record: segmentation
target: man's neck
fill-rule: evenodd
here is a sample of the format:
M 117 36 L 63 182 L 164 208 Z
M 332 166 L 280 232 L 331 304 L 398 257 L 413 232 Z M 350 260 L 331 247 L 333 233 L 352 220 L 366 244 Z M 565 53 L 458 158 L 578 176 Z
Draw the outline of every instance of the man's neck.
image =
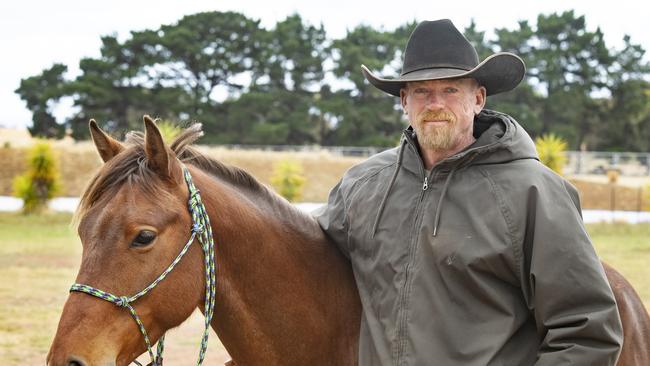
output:
M 456 146 L 452 148 L 447 150 L 443 150 L 425 149 L 420 144 L 419 149 L 426 170 L 431 170 L 432 168 L 443 160 L 463 150 L 468 146 L 475 142 L 476 140 L 471 134 L 465 139 L 461 140 Z

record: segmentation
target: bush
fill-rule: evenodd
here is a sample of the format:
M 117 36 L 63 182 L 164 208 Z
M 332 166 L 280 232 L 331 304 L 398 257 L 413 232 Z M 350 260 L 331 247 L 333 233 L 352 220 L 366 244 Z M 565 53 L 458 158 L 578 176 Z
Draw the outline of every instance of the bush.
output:
M 562 138 L 551 133 L 552 134 L 546 134 L 535 139 L 535 145 L 541 162 L 549 168 L 559 174 L 563 176 L 563 169 L 567 162 L 566 150 L 567 148 L 567 142 Z
M 156 123 L 163 139 L 166 143 L 171 143 L 182 131 L 181 127 L 178 126 L 172 122 L 167 120 L 163 121 L 158 121 L 157 119 Z
M 294 161 L 282 160 L 275 165 L 273 173 L 270 180 L 272 185 L 278 193 L 289 201 L 294 202 L 301 199 L 304 185 L 306 181 L 303 175 L 302 166 L 298 163 Z
M 39 212 L 45 208 L 48 200 L 52 198 L 60 189 L 58 169 L 51 146 L 45 141 L 39 141 L 28 151 L 28 158 L 27 162 L 28 168 L 26 173 L 15 178 L 13 182 L 14 196 L 24 199 L 23 212 L 27 214 Z

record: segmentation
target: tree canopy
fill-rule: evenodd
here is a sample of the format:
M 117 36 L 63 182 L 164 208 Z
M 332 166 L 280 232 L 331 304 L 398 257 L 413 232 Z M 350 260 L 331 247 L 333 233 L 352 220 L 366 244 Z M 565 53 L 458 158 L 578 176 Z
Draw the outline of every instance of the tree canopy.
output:
M 308 24 L 296 13 L 268 28 L 261 27 L 260 21 L 239 13 L 214 11 L 194 14 L 155 29 L 133 32 L 122 42 L 114 34 L 102 37 L 101 55 L 97 58 L 85 58 L 79 61 L 80 76 L 66 79 L 67 65 L 57 64 L 37 75 L 24 78 L 16 90 L 33 114 L 32 135 L 59 138 L 68 128 L 76 138 L 87 138 L 87 121 L 94 117 L 110 132 L 118 135 L 138 127 L 141 115 L 148 114 L 179 123 L 198 121 L 203 122 L 207 143 L 352 145 L 356 146 L 391 146 L 397 143 L 401 131 L 407 124 L 399 106 L 399 100 L 372 87 L 359 72 L 361 63 L 386 77 L 395 77 L 401 69 L 402 51 L 417 22 L 413 21 L 389 30 L 359 25 L 337 40 L 328 38 L 323 26 Z M 588 30 L 586 18 L 569 11 L 561 13 L 540 14 L 534 24 L 521 20 L 514 29 L 494 29 L 490 38 L 472 22 L 464 31 L 482 59 L 496 52 L 512 52 L 523 58 L 527 66 L 526 79 L 513 91 L 488 98 L 488 107 L 511 114 L 535 137 L 550 132 L 567 139 L 573 150 L 585 145 L 590 149 L 640 151 L 650 151 L 650 65 L 643 59 L 645 50 L 625 35 L 621 50 L 607 45 L 600 29 Z M 74 114 L 59 124 L 51 111 L 64 97 L 74 100 Z

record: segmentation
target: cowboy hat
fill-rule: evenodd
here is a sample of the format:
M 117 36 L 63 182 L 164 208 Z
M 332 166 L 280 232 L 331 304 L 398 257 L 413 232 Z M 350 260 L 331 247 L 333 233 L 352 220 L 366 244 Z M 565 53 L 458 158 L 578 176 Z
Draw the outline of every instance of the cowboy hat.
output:
M 366 66 L 362 64 L 362 71 L 367 80 L 377 88 L 389 94 L 396 96 L 400 96 L 400 90 L 408 81 L 420 81 L 459 78 L 473 78 L 486 88 L 487 95 L 492 95 L 510 90 L 517 86 L 523 78 L 525 71 L 525 66 L 522 59 L 511 53 L 503 52 L 494 54 L 479 63 L 476 50 L 466 38 L 448 19 L 432 21 L 426 21 L 419 23 L 411 35 L 406 46 L 402 71 L 399 77 L 392 79 L 385 79 L 374 75 Z

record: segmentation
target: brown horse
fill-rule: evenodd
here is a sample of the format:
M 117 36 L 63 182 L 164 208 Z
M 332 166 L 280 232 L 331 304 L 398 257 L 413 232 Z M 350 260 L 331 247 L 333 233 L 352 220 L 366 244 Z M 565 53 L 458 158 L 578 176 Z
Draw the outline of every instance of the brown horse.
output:
M 76 282 L 119 295 L 132 295 L 146 287 L 172 262 L 188 239 L 192 222 L 188 209 L 188 189 L 183 179 L 182 162 L 188 167 L 209 215 L 216 244 L 217 278 L 216 304 L 211 324 L 234 361 L 240 365 L 356 365 L 361 306 L 349 263 L 326 238 L 313 218 L 303 213 L 269 190 L 243 171 L 206 158 L 188 145 L 201 135 L 200 126 L 189 127 L 168 148 L 151 118 L 145 117 L 145 138 L 132 134 L 124 145 L 105 134 L 91 120 L 91 133 L 98 151 L 105 163 L 83 194 L 77 214 L 78 230 L 83 246 L 82 261 Z M 127 365 L 146 350 L 143 337 L 129 311 L 84 293 L 72 292 L 65 304 L 56 335 L 47 358 L 48 366 Z M 132 304 L 152 342 L 158 340 L 165 331 L 179 325 L 198 307 L 203 311 L 204 285 L 203 252 L 196 244 L 159 285 Z
M 115 294 L 134 294 L 153 281 L 176 256 L 188 239 L 192 220 L 187 208 L 188 188 L 183 180 L 182 165 L 186 165 L 200 190 L 211 220 L 216 243 L 217 271 L 217 300 L 211 325 L 237 365 L 356 365 L 361 309 L 349 263 L 323 235 L 316 222 L 261 185 L 247 173 L 205 157 L 189 145 L 202 134 L 197 124 L 184 132 L 168 147 L 153 122 L 145 116 L 145 137 L 132 134 L 125 145 L 104 134 L 91 120 L 91 134 L 104 164 L 83 195 L 76 217 L 83 246 L 82 264 L 76 281 Z M 66 303 L 47 361 L 48 366 L 127 365 L 146 350 L 143 337 L 128 311 L 82 293 L 72 292 Z M 133 303 L 153 343 L 167 330 L 180 324 L 198 307 L 204 312 L 204 277 L 201 247 L 193 246 L 166 279 L 150 292 Z M 641 301 L 628 282 L 608 265 L 604 267 L 618 303 L 626 339 L 617 366 L 650 365 L 650 319 Z
M 616 299 L 618 308 L 623 326 L 624 334 L 624 341 L 622 350 L 616 366 L 633 366 L 650 365 L 650 317 L 641 300 L 631 285 L 622 275 L 607 264 L 603 263 L 604 269 Z

